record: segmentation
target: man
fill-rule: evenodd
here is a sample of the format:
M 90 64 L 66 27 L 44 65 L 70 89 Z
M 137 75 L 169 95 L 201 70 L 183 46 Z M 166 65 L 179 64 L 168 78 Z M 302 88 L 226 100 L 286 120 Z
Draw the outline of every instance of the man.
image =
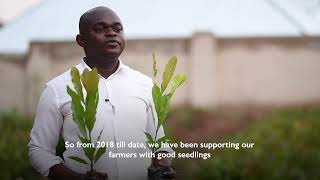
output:
M 96 121 L 93 131 L 93 139 L 96 139 L 101 129 L 104 128 L 100 141 L 111 142 L 115 143 L 123 141 L 127 143 L 132 142 L 146 142 L 145 131 L 154 134 L 157 122 L 153 122 L 153 114 L 155 114 L 154 105 L 152 99 L 151 91 L 153 83 L 150 78 L 124 65 L 118 58 L 124 49 L 125 43 L 122 24 L 119 17 L 110 9 L 106 7 L 96 7 L 86 12 L 81 16 L 79 24 L 79 33 L 76 38 L 77 43 L 84 49 L 85 55 L 81 63 L 76 66 L 81 73 L 86 68 L 91 69 L 96 66 L 100 75 L 99 88 L 99 103 L 97 108 Z M 52 179 L 57 179 L 61 180 L 66 179 L 70 180 L 75 179 L 86 179 L 86 173 L 90 167 L 68 158 L 70 156 L 79 156 L 85 159 L 84 153 L 81 148 L 67 148 L 63 154 L 64 160 L 56 155 L 55 149 L 58 141 L 60 133 L 66 142 L 76 144 L 79 140 L 78 138 L 79 130 L 72 118 L 71 99 L 66 91 L 66 86 L 73 87 L 69 70 L 61 75 L 48 82 L 41 96 L 39 103 L 35 120 L 34 126 L 31 132 L 29 146 L 29 157 L 34 168 L 44 176 L 48 176 Z M 109 179 L 140 179 L 147 179 L 147 168 L 150 164 L 150 159 L 142 158 L 113 158 L 109 157 L 110 153 L 141 153 L 148 150 L 141 148 L 119 148 L 115 147 L 107 147 L 107 151 L 97 162 L 94 167 L 95 171 L 101 172 L 100 176 L 107 172 Z M 151 161 L 157 166 L 164 165 L 171 165 L 171 161 L 166 159 Z M 157 137 L 164 136 L 162 127 Z M 175 172 L 168 172 L 166 176 L 173 176 Z

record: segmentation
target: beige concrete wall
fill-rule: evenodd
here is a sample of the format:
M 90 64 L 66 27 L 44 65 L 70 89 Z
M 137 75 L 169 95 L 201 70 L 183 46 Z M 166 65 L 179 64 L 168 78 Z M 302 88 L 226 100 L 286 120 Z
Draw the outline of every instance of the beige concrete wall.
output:
M 26 88 L 28 93 L 28 97 L 26 103 L 26 113 L 31 114 L 35 112 L 38 104 L 39 98 L 45 86 L 45 83 L 69 69 L 71 67 L 78 64 L 83 56 L 82 49 L 77 46 L 75 42 L 56 42 L 52 43 L 40 42 L 33 42 L 30 47 L 30 49 L 26 66 L 26 81 L 27 83 Z
M 25 77 L 26 87 L 25 85 L 26 93 L 26 104 L 25 113 L 31 115 L 35 112 L 37 107 L 40 96 L 45 86 L 45 82 L 49 79 L 50 73 L 51 59 L 51 55 L 50 51 L 51 47 L 50 44 L 41 43 L 39 44 L 31 44 L 30 50 L 26 61 Z
M 52 44 L 51 53 L 51 58 L 50 75 L 49 79 L 51 79 L 59 75 L 69 69 L 73 66 L 77 65 L 81 60 L 84 55 L 83 50 L 74 42 L 63 42 L 59 43 L 56 43 Z
M 25 87 L 24 78 L 24 64 L 23 62 L 25 57 L 23 56 L 9 56 L 1 55 L 0 58 L 0 94 L 1 92 L 0 101 L 0 111 L 6 111 L 15 110 L 19 112 L 24 112 L 25 102 L 25 98 L 24 89 L 25 91 L 24 85 Z
M 208 106 L 215 107 L 218 105 L 218 97 L 219 95 L 217 91 L 217 79 L 219 75 L 217 73 L 217 68 L 219 68 L 217 65 L 217 47 L 218 45 L 216 40 L 211 33 L 195 33 L 192 38 L 190 44 L 190 67 L 189 71 L 190 77 L 188 82 L 190 89 L 190 102 L 193 106 L 204 107 Z
M 279 39 L 233 39 L 219 41 L 218 60 L 218 72 L 219 84 L 218 88 L 219 100 L 220 105 L 228 104 L 253 105 L 287 105 L 304 104 L 316 102 L 320 102 L 320 82 L 318 78 L 320 75 L 320 39 L 307 39 L 281 38 Z

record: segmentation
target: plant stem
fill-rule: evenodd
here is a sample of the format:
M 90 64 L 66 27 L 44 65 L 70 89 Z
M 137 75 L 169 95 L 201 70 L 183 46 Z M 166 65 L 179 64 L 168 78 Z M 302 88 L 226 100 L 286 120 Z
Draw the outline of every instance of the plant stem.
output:
M 90 166 L 91 176 L 93 176 L 93 162 L 94 161 L 90 160 Z M 92 140 L 91 137 L 92 139 L 91 134 L 89 131 L 89 142 L 92 143 Z
M 160 127 L 157 127 L 154 139 L 154 142 L 153 143 L 155 144 L 157 139 L 156 140 L 158 132 L 159 128 Z M 155 153 L 155 146 L 153 148 L 153 153 Z
M 157 135 L 158 133 L 159 127 L 157 127 L 155 135 L 153 140 L 153 144 L 157 143 L 156 142 Z M 151 104 L 150 106 L 148 107 L 152 109 L 151 110 L 153 121 L 155 124 L 155 119 L 153 109 Z M 155 147 L 152 148 L 153 154 L 155 151 Z
M 90 166 L 91 168 L 90 173 L 92 177 L 93 175 L 93 162 L 92 160 Z

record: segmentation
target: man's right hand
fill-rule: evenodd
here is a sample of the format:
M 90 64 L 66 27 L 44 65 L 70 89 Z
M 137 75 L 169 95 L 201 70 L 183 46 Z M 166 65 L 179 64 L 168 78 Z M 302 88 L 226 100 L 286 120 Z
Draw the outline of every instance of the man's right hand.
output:
M 83 180 L 108 180 L 108 175 L 105 173 L 101 173 L 94 170 L 93 172 L 93 176 L 91 176 L 89 172 L 87 174 L 83 175 L 82 175 L 84 179 L 80 179 Z
M 89 176 L 91 175 L 89 173 L 85 174 L 80 174 L 73 171 L 68 168 L 61 163 L 62 164 L 57 164 L 51 167 L 50 169 L 49 178 L 52 180 L 107 180 L 108 178 L 107 174 L 98 172 L 96 171 L 93 172 L 93 176 Z
M 49 176 L 48 176 L 50 180 L 80 180 L 82 179 L 82 175 L 75 172 L 65 166 L 61 163 L 55 165 L 50 168 Z

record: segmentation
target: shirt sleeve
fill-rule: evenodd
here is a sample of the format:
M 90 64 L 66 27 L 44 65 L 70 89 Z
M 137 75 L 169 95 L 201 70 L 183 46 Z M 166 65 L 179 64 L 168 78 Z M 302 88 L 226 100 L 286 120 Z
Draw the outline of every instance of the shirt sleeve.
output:
M 53 86 L 47 85 L 42 93 L 39 102 L 34 123 L 30 136 L 30 141 L 28 145 L 29 149 L 29 158 L 33 167 L 43 176 L 48 176 L 49 174 L 50 167 L 56 164 L 62 163 L 63 159 L 56 155 L 56 147 L 59 139 L 60 131 L 62 128 L 63 120 L 63 116 L 59 110 L 58 104 L 58 100 Z
M 156 129 L 157 129 L 158 119 L 153 100 L 152 96 L 152 94 L 150 98 L 149 96 L 149 103 L 147 111 L 147 132 L 150 133 L 153 138 L 155 137 Z M 157 134 L 157 140 L 165 136 L 165 132 L 164 131 L 163 126 L 160 126 L 160 127 Z M 161 147 L 155 152 L 161 151 L 165 151 L 170 153 L 174 152 L 173 149 L 172 149 L 168 147 Z

